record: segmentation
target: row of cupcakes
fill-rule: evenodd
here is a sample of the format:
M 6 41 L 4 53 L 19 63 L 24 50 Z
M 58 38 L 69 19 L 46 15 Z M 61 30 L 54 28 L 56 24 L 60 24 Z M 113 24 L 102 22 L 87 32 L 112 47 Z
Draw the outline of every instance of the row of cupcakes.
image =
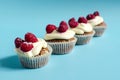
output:
M 57 28 L 54 24 L 48 24 L 46 27 L 46 33 L 44 38 L 49 45 L 53 48 L 53 54 L 64 54 L 68 53 L 72 50 L 75 45 L 75 44 L 80 45 L 86 44 L 89 43 L 93 36 L 102 36 L 102 35 L 104 32 L 106 28 L 106 25 L 103 19 L 100 15 L 98 11 L 96 11 L 92 14 L 88 14 L 85 19 L 85 17 L 79 17 L 77 22 L 77 20 L 74 19 L 76 18 L 70 18 L 68 21 L 68 25 L 67 22 L 63 21 L 62 20 Z
M 75 44 L 79 45 L 83 44 L 87 44 L 91 39 L 94 36 L 101 36 L 103 33 L 106 27 L 105 22 L 104 23 L 102 16 L 101 18 L 98 11 L 97 11 L 92 14 L 89 14 L 86 18 L 82 17 L 79 17 L 78 21 L 74 20 L 76 19 L 74 18 L 69 19 L 68 23 L 62 20 L 57 28 L 54 24 L 48 24 L 46 27 L 46 33 L 44 39 L 38 38 L 32 33 L 29 32 L 25 34 L 24 39 L 17 37 L 14 42 L 15 44 L 15 49 L 17 53 L 21 63 L 24 66 L 22 67 L 31 68 L 37 68 L 45 66 L 48 63 L 51 53 L 54 54 L 66 54 L 70 53 L 73 48 L 74 48 Z

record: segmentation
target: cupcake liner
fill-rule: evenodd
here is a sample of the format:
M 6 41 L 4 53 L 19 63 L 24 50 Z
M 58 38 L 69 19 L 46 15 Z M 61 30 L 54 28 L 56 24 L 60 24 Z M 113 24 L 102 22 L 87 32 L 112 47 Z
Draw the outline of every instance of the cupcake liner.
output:
M 61 55 L 64 54 L 68 54 L 74 47 L 77 40 L 78 39 L 74 37 L 74 40 L 66 42 L 46 42 L 52 47 L 53 51 L 53 54 Z
M 75 35 L 75 36 L 77 39 L 76 45 L 81 45 L 89 43 L 91 39 L 95 33 L 95 32 L 94 30 L 92 34 L 80 35 Z
M 32 69 L 37 68 L 39 68 L 45 66 L 48 62 L 49 59 L 52 52 L 52 49 L 49 45 L 48 48 L 49 52 L 39 56 L 34 57 L 30 57 L 23 55 L 22 56 L 19 52 L 18 56 L 23 67 L 28 68 L 34 68 Z
M 98 37 L 102 36 L 106 28 L 107 27 L 97 26 L 93 28 L 95 31 L 94 37 Z

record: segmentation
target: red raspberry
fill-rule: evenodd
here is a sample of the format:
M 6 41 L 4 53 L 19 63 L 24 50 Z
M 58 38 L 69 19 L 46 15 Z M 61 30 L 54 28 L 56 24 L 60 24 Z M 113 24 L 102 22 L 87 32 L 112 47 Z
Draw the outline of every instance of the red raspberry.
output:
M 48 24 L 46 27 L 46 32 L 49 33 L 53 32 L 56 28 L 57 30 L 57 27 L 56 26 L 52 24 Z
M 87 23 L 87 19 L 83 17 L 79 17 L 78 22 L 81 23 Z
M 38 41 L 37 37 L 32 33 L 29 32 L 25 34 L 25 41 L 30 42 L 32 42 L 33 43 Z
M 68 26 L 66 22 L 65 21 L 61 21 L 60 26 L 59 24 L 58 32 L 63 33 L 61 32 L 66 32 L 66 31 L 68 28 Z
M 22 38 L 17 37 L 14 42 L 17 49 L 18 48 L 19 48 L 22 42 L 23 44 L 24 40 L 20 39 Z
M 33 48 L 33 44 L 32 43 L 24 42 L 23 42 L 20 47 L 20 48 L 23 52 L 27 52 L 31 50 Z
M 95 16 L 99 16 L 99 12 L 97 11 L 96 11 L 92 14 Z
M 73 28 L 77 27 L 78 23 L 75 19 L 76 18 L 72 18 L 68 21 L 68 25 L 69 24 L 71 28 Z
M 92 14 L 88 14 L 86 18 L 88 19 L 86 20 L 90 20 L 95 18 L 96 17 Z

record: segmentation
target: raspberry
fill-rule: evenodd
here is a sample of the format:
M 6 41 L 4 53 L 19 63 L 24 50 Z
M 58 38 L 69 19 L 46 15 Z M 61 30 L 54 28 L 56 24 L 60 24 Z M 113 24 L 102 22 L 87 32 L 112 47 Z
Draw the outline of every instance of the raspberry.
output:
M 78 22 L 81 23 L 87 23 L 87 19 L 83 17 L 79 17 Z
M 46 32 L 49 33 L 53 32 L 56 28 L 57 30 L 57 27 L 56 26 L 52 24 L 48 24 L 46 27 Z
M 61 21 L 60 26 L 59 24 L 58 32 L 63 33 L 61 32 L 66 32 L 66 31 L 68 28 L 68 26 L 66 22 L 65 21 Z
M 20 39 L 22 38 L 17 37 L 14 42 L 17 49 L 18 48 L 19 48 L 22 42 L 23 44 L 24 40 Z
M 73 28 L 77 27 L 78 23 L 75 19 L 76 18 L 72 18 L 68 21 L 68 25 L 69 24 L 71 28 Z
M 32 43 L 24 42 L 23 42 L 20 47 L 20 48 L 23 52 L 27 52 L 31 50 L 33 48 L 33 44 Z
M 25 41 L 30 42 L 32 42 L 33 43 L 38 41 L 37 37 L 32 33 L 29 32 L 25 34 Z
M 99 12 L 97 11 L 96 11 L 92 14 L 95 16 L 99 16 Z
M 92 14 L 88 14 L 86 18 L 88 19 L 86 20 L 90 20 L 95 18 L 96 17 Z

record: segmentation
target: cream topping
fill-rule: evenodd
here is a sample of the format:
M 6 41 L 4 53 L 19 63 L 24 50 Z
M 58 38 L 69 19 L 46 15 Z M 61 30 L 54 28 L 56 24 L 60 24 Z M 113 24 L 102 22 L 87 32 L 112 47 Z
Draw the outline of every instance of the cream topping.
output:
M 46 33 L 45 37 L 43 38 L 46 40 L 59 39 L 69 39 L 73 37 L 74 37 L 75 33 L 75 32 L 69 29 L 65 32 L 61 33 L 55 30 L 51 33 Z
M 104 21 L 102 17 L 100 16 L 96 16 L 94 19 L 88 20 L 88 24 L 89 23 L 93 26 L 95 26 L 103 22 Z
M 72 30 L 77 34 L 84 34 L 86 32 L 91 32 L 93 30 L 92 26 L 88 23 L 79 23 L 77 27 L 73 28 L 70 29 Z
M 38 38 L 38 42 L 32 43 L 33 44 L 33 48 L 29 51 L 28 52 L 24 52 L 21 50 L 19 49 L 21 48 L 16 48 L 16 51 L 21 54 L 23 54 L 29 57 L 33 57 L 34 56 L 39 55 L 40 52 L 42 48 L 46 48 L 47 46 L 47 42 L 46 44 L 45 40 L 41 39 Z

